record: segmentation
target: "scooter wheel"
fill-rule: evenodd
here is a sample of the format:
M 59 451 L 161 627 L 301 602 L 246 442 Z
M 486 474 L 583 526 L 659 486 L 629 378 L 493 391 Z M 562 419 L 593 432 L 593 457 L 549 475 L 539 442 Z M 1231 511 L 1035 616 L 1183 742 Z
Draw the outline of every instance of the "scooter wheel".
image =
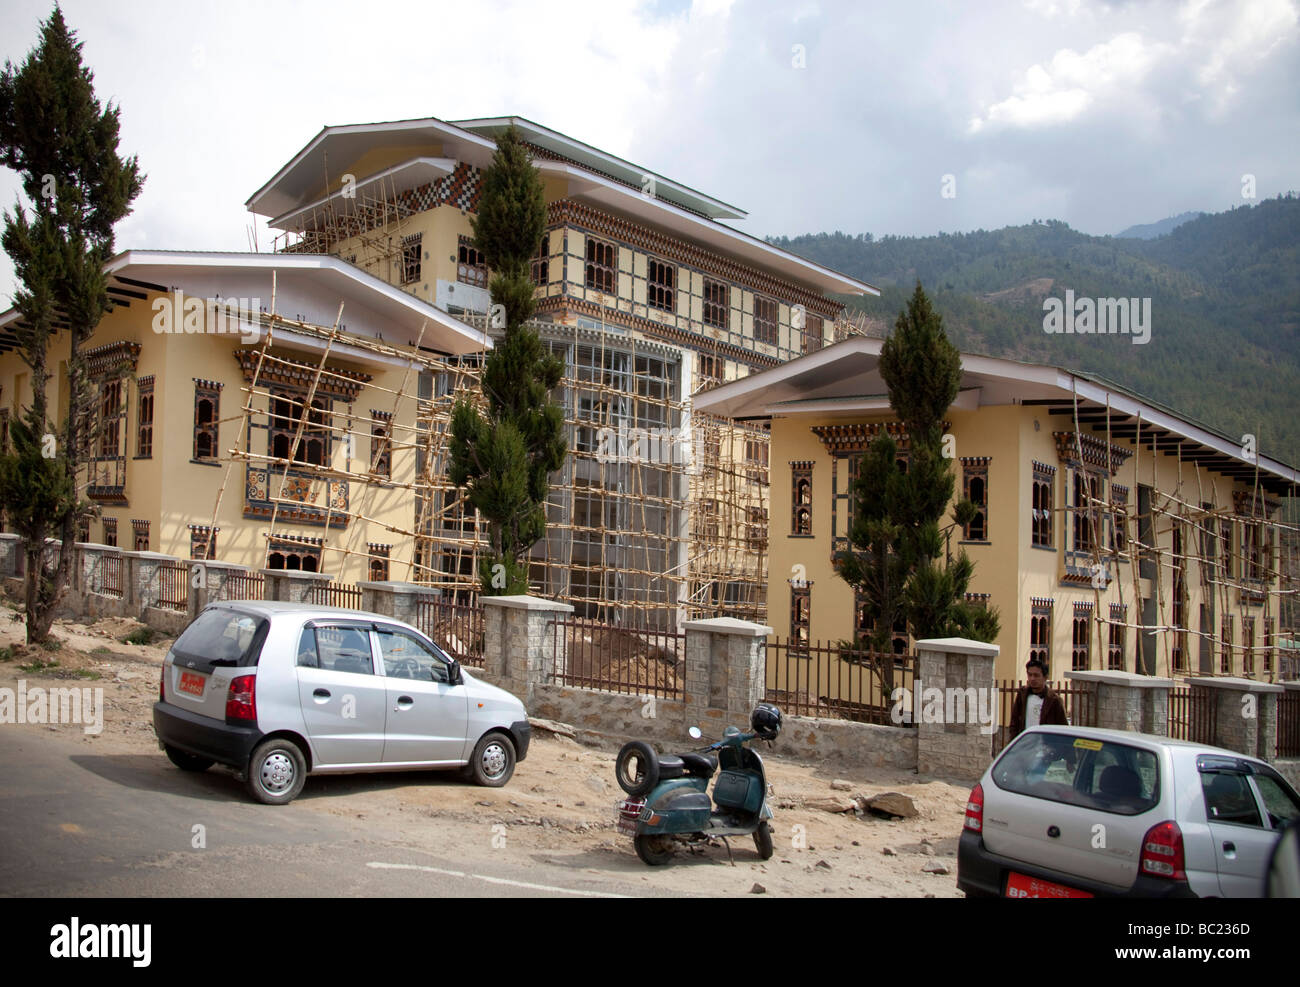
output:
M 768 820 L 762 820 L 752 836 L 759 856 L 763 861 L 771 858 L 774 852 L 771 832 Z
M 646 795 L 657 786 L 659 779 L 659 766 L 656 752 L 649 744 L 639 741 L 630 741 L 622 747 L 616 759 L 616 778 L 619 785 L 628 795 L 635 797 Z
M 673 839 L 669 837 L 656 835 L 639 835 L 634 838 L 634 842 L 637 854 L 644 863 L 650 866 L 658 866 L 666 864 L 670 861 L 673 855 Z

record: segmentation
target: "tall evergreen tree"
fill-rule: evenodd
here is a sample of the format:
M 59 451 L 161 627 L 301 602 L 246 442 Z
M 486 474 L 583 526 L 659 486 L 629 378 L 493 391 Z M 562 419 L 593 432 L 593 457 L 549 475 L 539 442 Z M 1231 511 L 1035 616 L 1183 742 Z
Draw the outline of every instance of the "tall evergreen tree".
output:
M 513 123 L 499 138 L 491 166 L 485 171 L 478 213 L 473 222 L 474 239 L 491 271 L 492 327 L 505 329 L 485 361 L 482 377 L 483 408 L 463 399 L 452 409 L 449 476 L 454 484 L 467 490 L 467 502 L 488 520 L 489 545 L 480 559 L 480 578 L 485 594 L 519 594 L 527 592 L 527 554 L 546 530 L 545 506 L 550 474 L 562 466 L 567 449 L 562 410 L 549 395 L 562 379 L 563 365 L 546 347 L 537 332 L 526 324 L 536 310 L 531 268 L 544 232 L 545 212 L 542 182 Z
M 954 507 L 952 523 L 944 530 L 939 526 L 954 492 L 955 478 L 944 455 L 943 419 L 960 388 L 960 354 L 945 335 L 941 320 L 919 283 L 883 346 L 879 365 L 892 406 L 909 440 L 906 466 L 901 463 L 896 441 L 882 429 L 863 457 L 852 491 L 855 501 L 854 523 L 848 535 L 852 549 L 836 556 L 836 572 L 861 592 L 872 632 L 867 645 L 878 651 L 889 651 L 894 626 L 905 626 L 915 639 L 958 635 L 984 641 L 992 641 L 999 629 L 998 612 L 968 604 L 964 598 L 975 568 L 963 549 L 954 560 L 945 547 L 950 528 L 971 522 L 977 507 L 965 499 Z M 881 679 L 887 693 L 893 689 L 893 661 L 880 662 Z
M 21 285 L 13 301 L 21 317 L 14 329 L 20 354 L 31 370 L 32 401 L 11 429 L 15 451 L 0 457 L 0 502 L 25 542 L 26 570 L 25 603 L 28 643 L 44 641 L 73 559 L 78 519 L 85 506 L 77 498 L 77 473 L 84 464 L 93 420 L 93 399 L 81 347 L 110 308 L 104 264 L 113 255 L 114 225 L 128 213 L 144 182 L 134 158 L 119 158 L 119 108 L 102 108 L 94 93 L 92 72 L 81 62 L 81 47 L 57 6 L 41 27 L 41 39 L 19 70 L 7 62 L 0 78 L 0 163 L 19 173 L 32 216 L 20 201 L 4 217 L 3 247 L 12 259 Z M 49 363 L 65 327 L 68 341 L 68 413 L 60 426 L 50 422 L 46 389 L 50 376 Z M 53 536 L 63 543 L 50 568 L 44 543 Z

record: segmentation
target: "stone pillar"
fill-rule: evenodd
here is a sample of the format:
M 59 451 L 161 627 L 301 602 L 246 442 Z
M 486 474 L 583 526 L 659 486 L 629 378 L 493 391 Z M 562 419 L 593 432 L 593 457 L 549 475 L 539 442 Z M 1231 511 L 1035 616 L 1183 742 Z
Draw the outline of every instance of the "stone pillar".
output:
M 1278 698 L 1284 691 L 1282 686 L 1236 677 L 1200 677 L 1187 680 L 1194 693 L 1200 693 L 1206 697 L 1214 712 L 1215 732 L 1213 745 L 1266 760 L 1274 760 L 1276 750 Z
M 483 672 L 499 686 L 517 696 L 526 706 L 531 703 L 534 686 L 547 682 L 559 663 L 564 660 L 562 639 L 559 644 L 551 622 L 573 613 L 572 605 L 533 596 L 518 595 L 514 596 L 482 596 L 479 601 L 484 609 L 484 659 Z
M 146 609 L 157 604 L 159 593 L 157 571 L 162 564 L 182 562 L 179 558 L 159 553 L 146 552 L 125 551 L 121 553 L 126 565 L 126 586 L 124 590 L 124 600 L 128 613 L 142 620 Z
M 433 587 L 402 581 L 362 581 L 357 584 L 362 590 L 361 609 L 393 618 L 416 626 L 420 601 L 437 599 L 441 592 Z
M 913 701 L 913 719 L 917 726 L 918 774 L 937 775 L 967 780 L 977 779 L 989 765 L 1000 705 L 992 671 L 1000 646 L 961 638 L 923 639 L 917 642 L 917 677 Z
M 20 535 L 9 533 L 0 533 L 0 578 L 17 578 L 23 573 L 22 555 L 23 551 L 23 540 Z
M 1096 711 L 1096 727 L 1130 731 L 1166 736 L 1168 731 L 1168 704 L 1169 690 L 1175 685 L 1172 679 L 1112 670 L 1099 671 L 1068 671 L 1064 673 L 1066 678 L 1083 684 L 1091 693 L 1092 708 Z
M 684 625 L 686 645 L 684 700 L 688 724 L 698 724 L 711 736 L 721 732 L 704 726 L 705 720 L 727 720 L 727 724 L 746 729 L 753 708 L 766 695 L 766 638 L 773 633 L 770 627 L 732 618 L 713 618 L 688 621 Z
M 294 570 L 263 568 L 258 570 L 265 578 L 265 600 L 272 601 L 303 603 L 311 603 L 313 589 L 318 585 L 325 586 L 334 578 L 329 574 Z

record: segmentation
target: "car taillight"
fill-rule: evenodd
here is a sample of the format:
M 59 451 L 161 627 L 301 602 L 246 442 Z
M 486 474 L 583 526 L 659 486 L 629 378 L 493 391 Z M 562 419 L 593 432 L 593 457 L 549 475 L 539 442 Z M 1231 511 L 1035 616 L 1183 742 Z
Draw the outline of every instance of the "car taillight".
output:
M 982 833 L 982 820 L 984 805 L 984 797 L 981 783 L 977 783 L 970 794 L 966 806 L 964 824 L 963 829 L 977 833 Z
M 231 680 L 228 688 L 226 706 L 226 719 L 256 721 L 255 682 L 256 674 L 249 674 L 236 677 Z
M 1183 839 L 1179 828 L 1174 821 L 1164 821 L 1149 829 L 1143 839 L 1140 860 L 1140 873 L 1175 880 L 1186 880 Z

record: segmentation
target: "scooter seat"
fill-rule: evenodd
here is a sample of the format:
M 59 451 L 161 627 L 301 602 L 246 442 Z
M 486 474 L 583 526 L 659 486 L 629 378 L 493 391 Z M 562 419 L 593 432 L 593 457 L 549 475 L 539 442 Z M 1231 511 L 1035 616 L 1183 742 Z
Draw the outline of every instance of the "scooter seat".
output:
M 694 753 L 685 753 L 679 756 L 684 763 L 686 772 L 691 775 L 707 779 L 711 777 L 717 768 L 718 763 L 716 757 Z
M 681 757 L 669 754 L 664 754 L 657 757 L 660 780 L 666 780 L 681 777 L 686 774 L 686 766 Z

